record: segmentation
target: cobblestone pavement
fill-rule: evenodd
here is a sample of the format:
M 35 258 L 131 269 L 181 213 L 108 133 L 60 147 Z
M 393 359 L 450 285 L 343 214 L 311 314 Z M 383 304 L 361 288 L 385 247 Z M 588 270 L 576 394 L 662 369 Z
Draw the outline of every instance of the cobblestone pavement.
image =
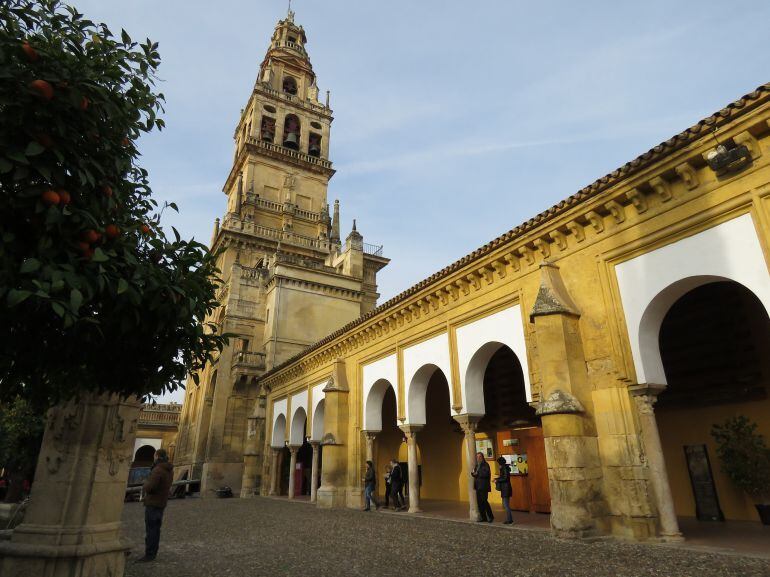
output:
M 266 498 L 247 499 L 190 499 L 170 502 L 164 519 L 159 557 L 153 563 L 132 564 L 143 552 L 143 506 L 139 503 L 127 503 L 124 512 L 125 530 L 134 547 L 127 564 L 126 577 L 277 577 L 286 575 L 316 577 L 360 576 L 365 577 L 457 576 L 616 577 L 712 577 L 770 577 L 770 560 L 701 552 L 667 546 L 631 544 L 609 539 L 590 543 L 555 539 L 548 532 L 425 518 L 414 518 L 405 513 L 394 514 L 345 510 L 320 510 L 311 505 Z

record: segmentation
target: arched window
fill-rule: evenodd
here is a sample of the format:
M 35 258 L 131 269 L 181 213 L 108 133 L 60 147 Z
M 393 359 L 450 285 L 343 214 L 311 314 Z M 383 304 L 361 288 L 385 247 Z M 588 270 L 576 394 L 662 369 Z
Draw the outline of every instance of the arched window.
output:
M 298 151 L 300 139 L 300 123 L 298 117 L 291 114 L 286 116 L 284 127 L 283 146 Z
M 319 134 L 310 132 L 309 136 L 309 140 L 308 155 L 316 157 L 320 157 L 321 153 L 321 146 L 322 136 Z
M 262 119 L 260 133 L 260 139 L 265 142 L 273 143 L 275 135 L 275 119 L 269 116 L 263 116 Z
M 297 95 L 297 82 L 294 78 L 290 76 L 286 76 L 283 80 L 282 87 L 284 92 L 293 95 Z

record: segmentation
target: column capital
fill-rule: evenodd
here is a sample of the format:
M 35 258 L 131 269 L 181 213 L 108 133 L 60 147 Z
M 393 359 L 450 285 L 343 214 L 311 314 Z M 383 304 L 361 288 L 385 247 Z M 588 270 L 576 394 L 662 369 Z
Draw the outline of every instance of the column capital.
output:
M 656 403 L 658 395 L 666 389 L 668 385 L 653 383 L 643 383 L 629 386 L 628 389 L 634 400 L 637 406 L 638 411 L 642 414 L 653 414 L 654 410 L 654 404 Z
M 466 435 L 471 433 L 475 433 L 479 422 L 481 421 L 484 415 L 472 414 L 462 414 L 460 415 L 454 415 L 452 418 L 459 424 Z
M 424 428 L 425 425 L 409 424 L 411 425 L 400 425 L 399 427 L 404 434 L 408 437 L 415 435 Z

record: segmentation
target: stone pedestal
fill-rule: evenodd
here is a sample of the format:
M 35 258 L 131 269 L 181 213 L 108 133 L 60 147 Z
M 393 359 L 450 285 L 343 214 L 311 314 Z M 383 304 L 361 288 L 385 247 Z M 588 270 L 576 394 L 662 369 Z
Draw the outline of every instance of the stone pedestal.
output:
M 653 407 L 657 399 L 657 395 L 665 389 L 665 385 L 655 384 L 640 384 L 629 387 L 637 407 L 644 446 L 644 450 L 659 516 L 660 526 L 660 538 L 665 541 L 681 541 L 683 538 L 679 528 L 672 496 L 661 442 Z
M 464 434 L 464 443 L 465 457 L 468 474 L 467 484 L 468 486 L 469 511 L 469 519 L 476 522 L 479 518 L 479 513 L 475 490 L 474 489 L 474 480 L 470 473 L 475 469 L 476 461 L 476 454 L 475 435 L 478 423 L 483 416 L 481 415 L 466 415 L 458 415 L 453 417 L 460 425 Z
M 29 505 L 24 522 L 15 529 L 9 541 L 0 542 L 0 573 L 5 577 L 61 577 L 122 576 L 129 544 L 120 537 L 121 515 L 140 406 L 138 399 L 120 400 L 115 396 L 91 395 L 51 409 L 49 413 Z
M 244 499 L 260 493 L 262 482 L 262 468 L 265 425 L 265 412 L 266 398 L 262 393 L 257 400 L 254 412 L 248 419 L 247 437 L 244 450 L 243 476 L 240 495 Z
M 569 294 L 560 274 L 559 267 L 544 261 L 541 265 L 541 284 L 529 318 L 535 326 L 538 365 L 543 384 L 541 400 L 535 405 L 542 422 L 551 496 L 551 527 L 558 536 L 575 538 L 592 537 L 601 532 L 608 513 L 603 494 L 602 480 L 603 476 L 595 424 L 591 415 L 593 406 L 579 324 L 580 312 Z
M 320 447 L 320 441 L 309 441 L 312 448 L 311 478 L 311 491 L 310 502 L 317 502 L 318 478 L 318 470 Z
M 332 375 L 323 390 L 324 394 L 325 412 L 324 420 L 325 426 L 325 432 L 322 442 L 324 449 L 321 477 L 321 485 L 317 492 L 317 505 L 322 508 L 340 508 L 348 506 L 348 487 L 353 487 L 348 481 L 347 445 L 349 410 L 349 392 L 344 362 L 339 359 L 334 363 Z M 351 499 L 350 505 L 354 506 Z
M 421 425 L 404 425 L 399 427 L 404 433 L 407 439 L 408 459 L 408 466 L 409 476 L 408 480 L 409 488 L 409 513 L 417 513 L 421 512 L 419 504 L 419 494 L 420 488 L 419 471 L 417 455 L 417 433 L 424 427 Z

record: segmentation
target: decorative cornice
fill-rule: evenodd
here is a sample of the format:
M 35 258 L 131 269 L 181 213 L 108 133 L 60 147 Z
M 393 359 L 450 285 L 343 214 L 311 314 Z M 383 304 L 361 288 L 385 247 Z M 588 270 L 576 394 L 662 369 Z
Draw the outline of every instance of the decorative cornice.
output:
M 770 83 L 768 83 L 638 157 L 531 219 L 504 234 L 413 286 L 366 314 L 351 322 L 270 370 L 260 380 L 272 382 L 280 372 L 282 381 L 330 360 L 329 350 L 337 350 L 343 342 L 348 349 L 355 349 L 367 342 L 359 332 L 375 317 L 390 312 L 384 319 L 400 327 L 420 317 L 422 310 L 420 303 L 430 296 L 417 294 L 447 278 L 449 284 L 436 287 L 432 293 L 444 307 L 482 288 L 483 281 L 503 277 L 499 273 L 500 266 L 518 273 L 536 262 L 535 254 L 545 257 L 553 252 L 552 244 L 560 251 L 567 250 L 569 240 L 578 244 L 586 240 L 585 227 L 590 226 L 596 234 L 604 233 L 609 221 L 616 226 L 627 225 L 628 216 L 626 206 L 634 206 L 637 217 L 646 210 L 646 192 L 637 189 L 629 195 L 627 190 L 618 192 L 613 198 L 592 200 L 615 186 L 712 133 L 716 129 L 732 122 L 770 100 Z M 505 248 L 501 256 L 496 257 L 498 274 L 492 274 L 483 267 L 453 280 L 448 278 L 473 262 Z M 664 203 L 672 199 L 671 181 L 656 175 L 645 182 L 645 186 Z M 562 226 L 561 235 L 551 235 L 544 226 L 581 205 L 586 205 L 586 211 Z M 689 162 L 677 166 L 675 173 L 689 190 L 698 186 L 697 176 Z M 542 230 L 535 239 L 521 241 L 538 229 Z M 325 350 L 320 349 L 343 337 L 342 341 Z M 307 357 L 317 351 L 312 360 Z

